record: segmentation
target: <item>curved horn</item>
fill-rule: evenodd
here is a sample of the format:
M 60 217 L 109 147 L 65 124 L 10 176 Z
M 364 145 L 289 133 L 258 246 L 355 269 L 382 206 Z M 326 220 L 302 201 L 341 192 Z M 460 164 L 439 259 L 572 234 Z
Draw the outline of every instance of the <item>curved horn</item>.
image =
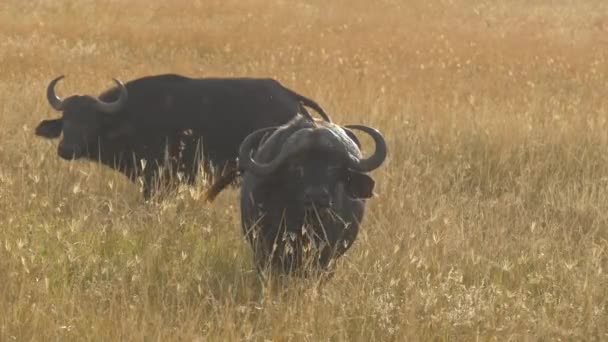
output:
M 355 159 L 350 159 L 349 163 L 351 168 L 358 171 L 363 172 L 368 172 L 373 170 L 379 167 L 383 163 L 386 158 L 387 154 L 387 148 L 385 140 L 381 133 L 377 130 L 373 128 L 367 126 L 359 125 L 347 125 L 343 127 L 357 130 L 362 131 L 366 133 L 372 137 L 375 143 L 375 150 L 373 154 L 368 158 L 359 160 Z
M 110 103 L 109 102 L 105 102 L 97 98 L 97 109 L 102 112 L 106 113 L 111 114 L 115 113 L 121 110 L 127 102 L 128 96 L 128 92 L 126 88 L 123 83 L 119 80 L 114 78 L 113 80 L 117 85 L 120 91 L 118 100 Z
M 280 165 L 290 156 L 298 152 L 311 146 L 316 140 L 312 138 L 313 128 L 307 128 L 298 131 L 291 135 L 287 140 L 283 142 L 283 146 L 277 156 L 267 163 L 260 163 L 256 161 L 251 157 L 252 147 L 254 143 L 260 139 L 264 132 L 263 130 L 255 132 L 246 138 L 241 147 L 239 155 L 239 162 L 243 171 L 248 171 L 260 177 L 268 176 L 277 170 Z
M 57 96 L 55 92 L 55 87 L 57 82 L 64 78 L 64 75 L 61 75 L 50 82 L 47 88 L 47 99 L 52 108 L 58 111 L 62 111 L 63 109 L 63 103 L 62 99 Z
M 251 155 L 253 151 L 259 144 L 262 139 L 269 132 L 276 129 L 278 127 L 267 127 L 255 131 L 247 136 L 241 144 L 239 148 L 239 156 L 238 158 L 239 168 L 244 171 L 250 171 L 255 174 L 260 174 L 260 172 L 256 172 L 260 165 L 255 162 L 252 158 Z

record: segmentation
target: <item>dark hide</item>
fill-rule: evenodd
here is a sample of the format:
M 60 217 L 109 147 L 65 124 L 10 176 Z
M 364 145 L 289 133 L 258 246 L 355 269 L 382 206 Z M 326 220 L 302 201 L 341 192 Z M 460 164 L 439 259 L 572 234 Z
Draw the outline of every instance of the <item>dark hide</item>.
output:
M 58 149 L 58 155 L 65 159 L 87 158 L 93 161 L 98 161 L 123 173 L 132 180 L 143 177 L 144 183 L 144 195 L 147 199 L 154 193 L 156 183 L 162 178 L 160 185 L 175 184 L 170 180 L 178 180 L 193 183 L 201 165 L 210 179 L 224 173 L 234 172 L 239 145 L 248 134 L 260 128 L 284 124 L 301 112 L 310 118 L 304 106 L 316 109 L 325 119 L 330 119 L 316 103 L 286 88 L 273 79 L 233 78 L 216 78 L 194 79 L 177 75 L 167 74 L 136 79 L 125 84 L 128 94 L 128 103 L 117 112 L 109 114 L 100 112 L 93 107 L 96 99 L 90 96 L 71 96 L 63 100 L 62 118 L 42 121 L 36 129 L 36 135 L 48 138 L 57 138 L 63 133 Z M 119 87 L 114 87 L 100 95 L 99 99 L 106 102 L 116 101 L 119 97 Z

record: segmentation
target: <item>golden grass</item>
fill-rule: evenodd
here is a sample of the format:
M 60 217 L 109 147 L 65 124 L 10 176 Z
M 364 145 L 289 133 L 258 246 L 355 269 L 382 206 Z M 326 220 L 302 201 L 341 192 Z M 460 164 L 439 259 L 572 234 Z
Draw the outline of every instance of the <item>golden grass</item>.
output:
M 161 6 L 151 1 L 7 1 L 0 10 L 0 340 L 188 340 L 213 341 L 236 340 L 438 340 L 608 340 L 608 3 L 602 0 L 560 1 L 417 0 L 405 1 L 173 1 Z M 360 237 L 339 265 L 337 275 L 322 289 L 298 280 L 273 290 L 259 284 L 252 269 L 249 249 L 241 237 L 236 191 L 225 192 L 212 206 L 201 202 L 203 187 L 183 188 L 177 196 L 159 204 L 144 205 L 136 187 L 121 176 L 92 163 L 67 163 L 56 158 L 56 143 L 35 138 L 31 132 L 40 119 L 56 116 L 44 99 L 45 85 L 59 73 L 68 76 L 58 88 L 59 94 L 98 93 L 111 85 L 111 76 L 125 80 L 159 72 L 175 72 L 193 76 L 269 76 L 320 102 L 339 123 L 366 123 L 383 131 L 390 145 L 390 160 L 374 174 L 378 196 L 370 201 Z

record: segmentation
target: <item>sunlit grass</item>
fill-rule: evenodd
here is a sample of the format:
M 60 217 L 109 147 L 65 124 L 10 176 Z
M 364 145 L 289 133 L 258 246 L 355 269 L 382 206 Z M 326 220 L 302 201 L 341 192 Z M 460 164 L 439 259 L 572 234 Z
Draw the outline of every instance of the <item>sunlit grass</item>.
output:
M 608 49 L 608 4 L 603 1 L 347 1 L 175 1 L 162 5 L 147 1 L 10 1 L 0 8 L 0 340 L 426 340 L 608 340 Z M 111 85 L 112 76 L 124 80 L 165 71 L 194 76 L 272 76 L 289 87 L 318 101 L 339 124 L 368 124 L 384 132 L 390 147 L 388 162 L 374 173 L 377 196 L 370 201 L 359 238 L 346 256 L 339 260 L 336 276 L 322 288 L 306 280 L 262 285 L 254 272 L 249 248 L 241 235 L 237 191 L 229 190 L 210 205 L 202 202 L 203 185 L 181 188 L 176 195 L 159 204 L 144 204 L 137 187 L 118 174 L 89 162 L 65 162 L 56 158 L 56 143 L 35 138 L 32 130 L 41 119 L 56 116 L 43 97 L 47 83 L 59 74 L 67 74 L 57 91 L 62 97 L 74 93 L 98 94 Z

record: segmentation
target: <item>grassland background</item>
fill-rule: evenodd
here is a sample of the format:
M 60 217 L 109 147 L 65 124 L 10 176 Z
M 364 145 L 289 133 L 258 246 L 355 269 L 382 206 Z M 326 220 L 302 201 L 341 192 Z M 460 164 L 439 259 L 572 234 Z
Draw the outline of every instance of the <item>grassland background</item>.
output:
M 608 340 L 608 2 L 601 0 L 539 0 L 283 1 L 279 0 L 221 1 L 26 1 L 4 0 L 0 10 L 0 340 L 313 340 Z M 44 99 L 46 84 L 59 73 L 68 75 L 57 89 L 63 97 L 73 93 L 97 94 L 111 85 L 112 76 L 124 80 L 164 71 L 196 76 L 267 76 L 319 101 L 338 123 L 364 123 L 382 130 L 390 146 L 390 159 L 375 173 L 377 198 L 371 199 L 359 239 L 339 264 L 337 275 L 322 289 L 298 281 L 272 292 L 259 284 L 252 269 L 249 249 L 241 237 L 236 191 L 226 192 L 211 206 L 200 199 L 204 185 L 185 189 L 161 204 L 143 204 L 137 187 L 115 173 L 91 163 L 59 161 L 56 155 L 56 143 L 35 138 L 32 132 L 39 120 L 56 116 Z

